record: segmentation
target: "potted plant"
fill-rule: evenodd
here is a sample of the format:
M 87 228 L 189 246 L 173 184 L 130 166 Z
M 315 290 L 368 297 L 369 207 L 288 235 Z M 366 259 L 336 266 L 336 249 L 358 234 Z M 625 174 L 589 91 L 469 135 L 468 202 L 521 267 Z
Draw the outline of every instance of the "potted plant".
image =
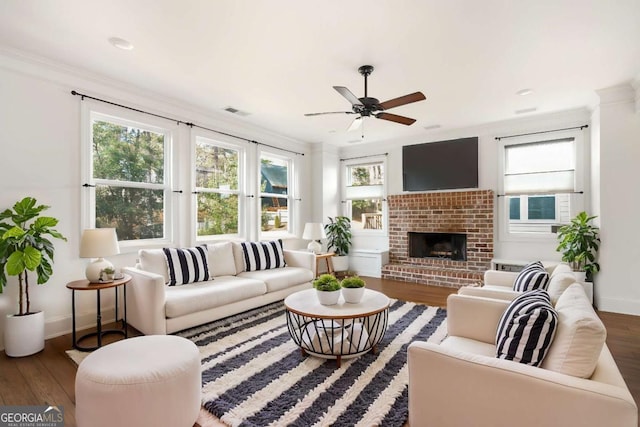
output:
M 599 264 L 595 260 L 600 243 L 599 232 L 599 228 L 590 223 L 597 216 L 589 216 L 583 211 L 573 218 L 570 223 L 559 228 L 557 237 L 559 244 L 556 250 L 562 253 L 562 260 L 569 263 L 574 271 L 579 274 L 578 280 L 584 282 L 586 278 L 591 279 L 600 268 Z
M 350 303 L 359 303 L 364 295 L 364 290 L 366 284 L 364 280 L 356 275 L 344 278 L 341 283 L 342 292 L 345 302 Z
M 115 273 L 115 269 L 111 267 L 107 267 L 107 268 L 102 269 L 100 273 L 100 282 L 112 282 L 114 279 Z
M 333 305 L 337 304 L 340 294 L 340 283 L 332 274 L 323 274 L 313 281 L 313 285 L 317 292 L 316 293 L 319 300 L 322 305 Z
M 45 205 L 38 205 L 34 198 L 26 197 L 14 204 L 13 209 L 7 209 L 0 214 L 0 294 L 8 283 L 7 276 L 18 276 L 19 290 L 18 313 L 6 316 L 4 336 L 5 351 L 8 356 L 17 357 L 33 354 L 44 348 L 44 312 L 31 312 L 29 289 L 29 271 L 37 273 L 37 284 L 45 284 L 51 276 L 54 251 L 54 246 L 47 236 L 67 241 L 64 236 L 51 227 L 58 225 L 58 220 L 52 217 L 40 216 L 41 212 L 50 207 Z
M 329 217 L 329 223 L 324 225 L 328 241 L 328 250 L 333 250 L 336 256 L 332 260 L 333 266 L 335 271 L 347 271 L 349 266 L 348 255 L 352 236 L 350 218 L 343 216 L 338 216 L 334 218 Z

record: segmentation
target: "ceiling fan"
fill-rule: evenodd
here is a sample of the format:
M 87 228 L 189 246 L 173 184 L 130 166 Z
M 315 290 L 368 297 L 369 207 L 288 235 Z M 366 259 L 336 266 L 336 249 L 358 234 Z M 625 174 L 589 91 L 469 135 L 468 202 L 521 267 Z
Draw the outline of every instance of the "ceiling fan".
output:
M 348 130 L 354 130 L 360 127 L 363 117 L 373 117 L 406 125 L 412 125 L 416 120 L 414 119 L 385 112 L 386 110 L 426 99 L 425 95 L 420 92 L 416 92 L 382 102 L 375 98 L 368 96 L 367 78 L 373 72 L 374 67 L 370 65 L 364 65 L 358 68 L 359 73 L 364 76 L 364 97 L 360 98 L 356 97 L 348 88 L 341 86 L 333 86 L 334 89 L 349 101 L 352 105 L 352 111 L 341 111 L 310 113 L 305 114 L 305 116 L 314 116 L 330 114 L 358 114 L 359 116 L 355 118 Z

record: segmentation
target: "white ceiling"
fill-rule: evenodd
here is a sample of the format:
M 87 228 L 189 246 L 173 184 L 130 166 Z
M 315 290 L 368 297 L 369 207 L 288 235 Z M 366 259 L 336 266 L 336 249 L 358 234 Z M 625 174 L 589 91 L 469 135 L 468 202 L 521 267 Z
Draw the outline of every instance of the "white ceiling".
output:
M 22 51 L 118 80 L 213 111 L 231 106 L 252 114 L 242 120 L 302 141 L 341 144 L 360 139 L 360 132 L 345 132 L 354 116 L 340 115 L 305 117 L 308 112 L 350 110 L 350 105 L 331 86 L 346 86 L 359 97 L 363 96 L 363 80 L 356 68 L 367 63 L 376 68 L 369 80 L 369 95 L 382 101 L 421 90 L 428 100 L 389 110 L 418 120 L 411 127 L 370 118 L 365 121 L 365 142 L 428 134 L 426 127 L 438 124 L 444 129 L 469 126 L 517 117 L 515 110 L 537 108 L 531 115 L 593 105 L 596 90 L 628 82 L 640 75 L 640 0 L 348 0 L 303 1 L 297 0 L 108 0 L 0 0 L 0 48 Z M 115 49 L 106 40 L 114 36 L 128 39 L 136 48 L 130 51 Z M 534 94 L 518 97 L 517 90 L 533 88 Z

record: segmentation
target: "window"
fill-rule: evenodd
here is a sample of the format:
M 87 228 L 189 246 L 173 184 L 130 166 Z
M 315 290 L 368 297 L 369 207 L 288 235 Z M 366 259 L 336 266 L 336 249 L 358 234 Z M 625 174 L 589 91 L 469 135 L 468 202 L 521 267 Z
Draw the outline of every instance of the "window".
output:
M 167 129 L 91 112 L 89 133 L 91 142 L 89 166 L 89 180 L 96 190 L 90 192 L 89 205 L 88 227 L 104 228 L 115 227 L 120 241 L 163 240 L 170 240 L 170 230 L 167 225 L 170 208 L 170 182 L 169 153 L 171 134 Z
M 360 230 L 384 230 L 384 191 L 385 187 L 384 164 L 383 160 L 374 162 L 357 164 L 346 164 L 346 183 L 345 187 L 346 211 L 345 215 L 351 219 L 351 223 L 353 231 Z
M 291 185 L 293 174 L 293 160 L 290 158 L 267 153 L 262 153 L 260 156 L 259 190 L 260 206 L 260 230 L 264 237 L 286 233 L 290 233 L 291 227 L 290 218 L 293 218 L 292 205 L 292 190 Z
M 511 235 L 525 237 L 545 236 L 553 237 L 552 226 L 569 222 L 571 217 L 580 210 L 583 204 L 582 195 L 578 193 L 578 188 L 582 187 L 583 165 L 581 153 L 583 152 L 581 134 L 577 132 L 566 132 L 560 137 L 544 140 L 537 135 L 526 138 L 514 139 L 501 143 L 502 161 L 502 189 L 504 193 L 501 220 L 501 229 L 504 237 Z
M 197 137 L 195 147 L 195 176 L 197 200 L 197 227 L 196 234 L 198 238 L 205 238 L 209 236 L 232 235 L 237 235 L 240 218 L 240 209 L 241 167 L 241 150 L 237 147 L 220 143 L 201 137 Z

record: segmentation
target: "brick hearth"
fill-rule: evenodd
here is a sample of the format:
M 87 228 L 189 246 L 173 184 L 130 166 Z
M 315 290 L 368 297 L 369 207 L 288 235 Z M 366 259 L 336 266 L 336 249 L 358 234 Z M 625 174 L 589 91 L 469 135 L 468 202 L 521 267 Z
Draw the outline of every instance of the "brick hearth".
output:
M 389 215 L 389 247 L 390 263 L 382 268 L 382 277 L 424 284 L 451 287 L 460 287 L 465 285 L 476 284 L 482 281 L 484 271 L 489 269 L 493 255 L 494 194 L 492 190 L 477 190 L 479 191 L 448 192 L 394 195 L 388 197 Z M 458 261 L 436 258 L 410 258 L 408 252 L 408 232 L 420 232 L 431 233 L 442 232 L 467 234 L 467 261 Z

